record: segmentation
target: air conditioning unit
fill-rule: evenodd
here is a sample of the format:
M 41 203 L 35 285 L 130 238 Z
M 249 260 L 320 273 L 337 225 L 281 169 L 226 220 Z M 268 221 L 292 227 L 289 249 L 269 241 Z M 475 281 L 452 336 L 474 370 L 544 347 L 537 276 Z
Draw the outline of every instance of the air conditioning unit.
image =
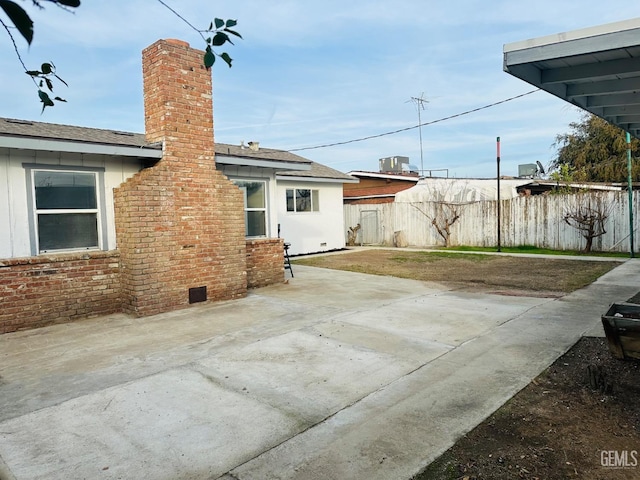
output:
M 379 172 L 403 173 L 403 165 L 409 165 L 409 157 L 403 156 L 394 156 L 392 157 L 387 157 L 379 159 Z
M 518 177 L 523 178 L 533 178 L 537 175 L 538 168 L 536 164 L 520 164 L 522 165 L 518 165 Z

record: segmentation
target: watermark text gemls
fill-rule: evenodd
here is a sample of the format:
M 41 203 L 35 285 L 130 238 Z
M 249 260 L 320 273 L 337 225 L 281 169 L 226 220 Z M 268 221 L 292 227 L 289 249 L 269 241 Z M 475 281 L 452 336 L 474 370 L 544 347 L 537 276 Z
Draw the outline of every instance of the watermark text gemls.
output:
M 613 468 L 632 468 L 638 466 L 638 452 L 635 450 L 604 450 L 600 452 L 600 462 L 602 467 Z

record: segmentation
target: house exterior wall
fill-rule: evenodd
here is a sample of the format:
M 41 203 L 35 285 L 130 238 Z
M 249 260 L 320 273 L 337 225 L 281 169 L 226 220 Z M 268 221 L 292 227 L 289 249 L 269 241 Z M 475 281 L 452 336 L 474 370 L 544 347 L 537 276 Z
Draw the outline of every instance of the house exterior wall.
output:
M 240 190 L 215 168 L 214 149 L 211 73 L 203 67 L 203 52 L 190 48 L 184 41 L 160 40 L 143 51 L 143 67 L 146 135 L 149 142 L 163 141 L 163 158 L 154 166 L 144 170 L 129 180 L 114 192 L 118 244 L 121 255 L 124 310 L 142 316 L 176 309 L 189 305 L 191 288 L 206 288 L 206 300 L 237 298 L 246 294 L 247 280 L 243 200 Z
M 58 323 L 62 323 L 92 316 L 105 315 L 121 311 L 119 255 L 116 251 L 103 252 L 99 251 L 81 253 L 74 253 L 0 260 L 0 334 Z
M 0 230 L 0 333 L 64 322 L 122 311 L 140 316 L 178 309 L 194 302 L 236 298 L 246 295 L 248 279 L 250 286 L 261 286 L 282 281 L 284 277 L 282 239 L 245 239 L 243 194 L 215 165 L 214 150 L 211 75 L 202 65 L 203 52 L 191 49 L 185 42 L 160 40 L 143 52 L 147 141 L 163 143 L 163 157 L 155 166 L 146 169 L 141 161 L 111 156 L 0 149 L 0 222 L 9 227 Z M 74 252 L 53 251 L 39 256 L 35 250 L 33 226 L 29 226 L 31 194 L 28 165 L 53 169 L 95 171 L 100 185 L 98 194 L 103 227 L 100 248 Z M 272 220 L 272 232 L 276 232 L 277 224 Z
M 286 242 L 291 244 L 289 255 L 295 255 L 327 251 L 344 248 L 345 246 L 346 233 L 344 227 L 343 192 L 342 183 L 334 182 L 292 181 L 277 179 L 277 207 L 278 221 L 280 225 L 280 235 Z M 319 212 L 288 212 L 286 202 L 286 189 L 317 189 L 319 196 Z
M 139 160 L 125 157 L 68 153 L 49 152 L 0 148 L 0 203 L 8 208 L 0 208 L 0 225 L 5 225 L 0 231 L 0 259 L 25 257 L 37 254 L 33 240 L 34 233 L 30 232 L 29 219 L 32 214 L 28 207 L 28 196 L 32 194 L 28 187 L 25 165 L 50 166 L 54 167 L 99 169 L 104 172 L 104 191 L 99 192 L 104 202 L 104 208 L 100 213 L 106 230 L 102 250 L 111 250 L 116 248 L 116 241 L 112 190 L 132 176 L 142 168 L 142 164 Z

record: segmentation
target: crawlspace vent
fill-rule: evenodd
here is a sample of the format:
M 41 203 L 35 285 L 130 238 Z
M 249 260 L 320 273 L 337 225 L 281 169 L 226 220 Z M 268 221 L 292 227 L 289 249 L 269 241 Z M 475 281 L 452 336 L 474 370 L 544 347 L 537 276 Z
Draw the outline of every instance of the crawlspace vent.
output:
M 189 302 L 190 304 L 199 302 L 203 302 L 207 300 L 207 290 L 205 285 L 201 287 L 195 287 L 189 289 Z

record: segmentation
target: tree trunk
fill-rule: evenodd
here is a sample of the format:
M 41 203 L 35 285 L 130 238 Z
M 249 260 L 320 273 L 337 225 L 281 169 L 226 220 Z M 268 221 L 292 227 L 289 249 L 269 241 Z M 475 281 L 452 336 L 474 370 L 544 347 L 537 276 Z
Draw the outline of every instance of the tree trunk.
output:
M 586 239 L 586 245 L 583 251 L 583 253 L 590 253 L 592 248 L 593 238 L 594 237 L 590 235 L 585 237 Z

